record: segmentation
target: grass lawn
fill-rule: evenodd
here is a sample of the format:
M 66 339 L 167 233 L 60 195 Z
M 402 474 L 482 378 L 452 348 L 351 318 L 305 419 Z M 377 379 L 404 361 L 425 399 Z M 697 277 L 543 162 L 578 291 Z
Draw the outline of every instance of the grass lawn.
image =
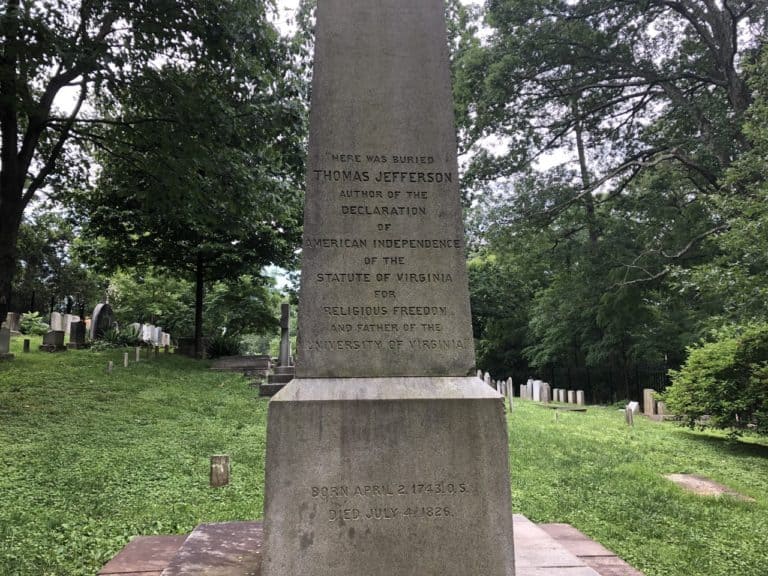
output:
M 135 534 L 185 533 L 201 522 L 254 519 L 261 516 L 267 401 L 258 398 L 242 376 L 208 372 L 204 364 L 165 355 L 122 368 L 122 352 L 21 353 L 21 338 L 12 340 L 17 359 L 0 365 L 0 572 L 3 576 L 92 575 Z M 730 443 L 721 435 L 694 432 L 638 418 L 633 429 L 627 428 L 619 411 L 591 407 L 586 414 L 564 413 L 555 421 L 552 411 L 519 400 L 509 418 L 514 509 L 537 522 L 568 522 L 607 546 L 650 576 L 765 576 L 768 572 L 768 445 L 764 443 Z M 661 476 L 675 471 L 705 475 L 757 500 L 753 504 L 728 498 L 705 498 L 685 493 Z M 208 458 L 219 452 L 232 456 L 232 485 L 222 489 L 208 488 Z M 108 360 L 116 362 L 113 374 L 105 374 Z

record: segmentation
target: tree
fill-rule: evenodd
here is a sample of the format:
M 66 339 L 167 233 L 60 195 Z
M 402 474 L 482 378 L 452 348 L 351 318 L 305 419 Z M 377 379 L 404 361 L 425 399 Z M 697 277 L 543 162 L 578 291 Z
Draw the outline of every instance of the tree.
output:
M 209 66 L 188 69 L 171 65 L 148 71 L 123 93 L 112 123 L 98 135 L 93 135 L 102 172 L 96 188 L 77 197 L 76 210 L 85 219 L 84 236 L 92 242 L 88 257 L 108 268 L 155 266 L 175 276 L 191 276 L 195 284 L 195 334 L 198 353 L 202 351 L 204 287 L 207 281 L 236 278 L 244 274 L 256 275 L 268 264 L 291 265 L 299 240 L 302 197 L 298 183 L 303 166 L 300 146 L 303 124 L 302 110 L 291 97 L 290 86 L 281 84 L 277 59 L 270 67 L 263 59 L 246 65 L 241 74 L 228 68 L 219 71 Z M 163 122 L 133 124 L 128 118 L 153 117 Z
M 84 265 L 73 248 L 76 243 L 76 231 L 66 217 L 41 206 L 27 216 L 20 227 L 18 245 L 18 269 L 13 287 L 16 312 L 37 311 L 45 315 L 52 310 L 78 314 L 90 307 L 103 296 L 106 285 L 106 279 L 95 274 Z
M 766 2 L 626 1 L 587 0 L 583 2 L 492 0 L 486 4 L 491 35 L 465 50 L 456 69 L 456 90 L 462 141 L 474 154 L 464 180 L 478 206 L 488 214 L 486 252 L 498 257 L 504 252 L 525 252 L 505 273 L 537 288 L 526 305 L 526 343 L 523 353 L 537 369 L 556 366 L 617 367 L 610 376 L 612 392 L 626 390 L 633 377 L 629 367 L 638 363 L 678 362 L 723 298 L 693 292 L 691 274 L 725 253 L 719 237 L 740 224 L 738 212 L 721 201 L 728 167 L 752 146 L 742 131 L 742 122 L 753 96 L 746 82 L 746 63 L 753 59 L 766 21 Z M 508 296 L 521 292 L 510 286 Z M 514 262 L 506 253 L 501 261 Z
M 274 41 L 265 20 L 266 3 L 252 0 L 229 0 L 214 3 L 195 0 L 158 0 L 150 2 L 126 2 L 115 0 L 30 0 L 7 0 L 0 9 L 0 32 L 2 47 L 0 58 L 0 269 L 0 317 L 4 317 L 8 309 L 17 257 L 17 239 L 24 211 L 43 189 L 64 193 L 62 184 L 72 177 L 87 178 L 87 165 L 74 161 L 87 134 L 81 130 L 79 138 L 74 138 L 78 128 L 92 125 L 102 119 L 86 115 L 88 99 L 95 94 L 109 100 L 116 90 L 131 84 L 139 74 L 159 61 L 206 62 L 216 61 L 223 67 L 239 58 L 242 52 L 262 53 Z M 72 106 L 56 106 L 68 94 L 74 94 Z M 133 122 L 147 121 L 134 117 Z
M 649 0 L 644 2 L 589 0 L 583 2 L 494 0 L 488 3 L 487 19 L 494 32 L 486 43 L 465 52 L 457 80 L 466 146 L 474 145 L 478 152 L 467 177 L 469 184 L 512 175 L 531 168 L 534 162 L 556 151 L 576 149 L 573 194 L 546 208 L 545 214 L 554 219 L 567 205 L 581 205 L 593 244 L 600 236 L 592 220 L 596 202 L 609 202 L 627 192 L 632 181 L 661 165 L 677 170 L 688 180 L 691 193 L 700 197 L 717 191 L 722 173 L 748 144 L 741 132 L 741 120 L 752 99 L 740 63 L 750 58 L 766 21 L 766 2 L 749 0 L 720 3 L 691 0 Z M 661 249 L 664 238 L 643 248 L 667 255 L 654 267 L 638 268 L 629 280 L 651 280 L 668 272 L 682 250 L 693 248 L 704 236 L 724 230 L 728 223 L 716 222 L 702 234 L 689 237 L 673 251 Z M 482 144 L 489 134 L 502 139 L 508 149 L 496 155 Z

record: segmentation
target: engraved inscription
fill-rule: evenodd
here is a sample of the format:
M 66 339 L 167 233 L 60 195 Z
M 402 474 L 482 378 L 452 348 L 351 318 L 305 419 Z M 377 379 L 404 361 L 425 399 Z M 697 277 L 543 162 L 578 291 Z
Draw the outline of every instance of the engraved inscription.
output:
M 299 343 L 300 349 L 309 352 L 336 351 L 367 351 L 380 354 L 382 358 L 391 357 L 392 353 L 458 352 L 472 349 L 471 335 L 466 331 L 449 338 L 442 336 L 453 331 L 447 326 L 466 311 L 454 307 L 462 300 L 453 298 L 456 289 L 462 289 L 464 238 L 455 237 L 455 225 L 444 222 L 449 198 L 456 193 L 457 174 L 443 169 L 436 161 L 437 154 L 370 151 L 324 151 L 310 168 L 308 184 L 318 202 L 327 207 L 332 228 L 309 227 L 302 245 L 309 261 L 318 263 L 301 281 L 311 286 L 312 301 L 323 314 L 315 316 L 314 329 L 305 332 Z M 390 333 L 394 338 L 375 338 Z M 442 238 L 443 225 L 448 233 Z
M 414 482 L 375 484 L 320 486 L 311 486 L 310 497 L 327 505 L 327 519 L 328 523 L 343 522 L 426 519 L 431 520 L 445 520 L 458 515 L 457 500 L 471 494 L 470 486 L 467 482 L 440 481 L 436 482 Z

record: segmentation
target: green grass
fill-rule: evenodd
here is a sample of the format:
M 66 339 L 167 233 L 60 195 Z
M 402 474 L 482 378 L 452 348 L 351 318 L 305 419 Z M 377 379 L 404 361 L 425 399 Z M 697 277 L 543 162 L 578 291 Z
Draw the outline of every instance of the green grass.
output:
M 135 534 L 162 534 L 188 532 L 200 522 L 258 518 L 262 514 L 266 405 L 239 375 L 213 373 L 191 360 L 164 355 L 122 368 L 122 352 L 71 351 L 55 354 L 40 352 L 21 354 L 21 338 L 12 341 L 16 359 L 0 366 L 0 575 L 92 575 Z M 209 456 L 221 453 L 232 456 L 232 483 L 227 488 L 208 488 Z M 111 376 L 105 373 L 109 359 L 117 366 Z
M 509 420 L 513 508 L 536 522 L 562 522 L 570 524 L 617 553 L 648 576 L 765 576 L 768 572 L 768 446 L 759 442 L 731 442 L 723 435 L 690 431 L 670 423 L 657 423 L 638 417 L 634 429 L 625 426 L 623 413 L 614 409 L 590 407 L 587 413 L 563 413 L 556 421 L 552 412 L 533 403 L 517 401 Z M 756 500 L 753 504 L 728 497 L 703 497 L 686 492 L 662 477 L 671 473 L 693 473 L 706 476 Z
M 122 368 L 122 352 L 71 351 L 60 354 L 37 353 L 38 338 L 31 354 L 21 354 L 21 338 L 13 340 L 15 361 L 0 364 L 0 570 L 2 576 L 92 575 L 134 535 L 185 533 L 201 522 L 253 519 L 262 516 L 266 405 L 241 376 L 209 372 L 204 364 L 165 355 Z M 619 411 L 591 407 L 586 414 L 565 413 L 556 422 L 553 413 L 532 403 L 517 401 L 509 419 L 513 507 L 536 522 L 568 522 L 615 551 L 649 576 L 765 576 L 768 572 L 768 446 L 763 442 L 733 443 L 721 435 L 695 432 L 638 418 L 634 429 L 627 428 Z M 674 471 L 705 475 L 757 500 L 753 504 L 727 498 L 706 498 L 686 493 L 661 477 Z M 232 484 L 224 489 L 208 488 L 209 455 L 226 452 L 232 459 Z M 115 361 L 114 373 L 106 375 L 107 361 Z

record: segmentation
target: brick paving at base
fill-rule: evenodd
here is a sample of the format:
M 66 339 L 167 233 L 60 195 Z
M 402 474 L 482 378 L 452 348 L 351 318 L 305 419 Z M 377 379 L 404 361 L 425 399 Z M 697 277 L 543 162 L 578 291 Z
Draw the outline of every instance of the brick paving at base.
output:
M 263 538 L 262 522 L 232 522 L 219 524 L 201 524 L 191 535 L 169 536 L 140 536 L 135 538 L 99 572 L 99 576 L 259 576 Z M 567 524 L 553 524 L 535 525 L 522 515 L 514 515 L 514 534 L 516 565 L 516 576 L 644 576 L 610 551 Z
M 554 539 L 564 548 L 584 562 L 588 566 L 592 568 L 602 576 L 643 576 L 643 574 L 620 558 L 614 553 L 598 543 L 592 540 L 575 528 L 567 524 L 543 524 L 538 526 Z

